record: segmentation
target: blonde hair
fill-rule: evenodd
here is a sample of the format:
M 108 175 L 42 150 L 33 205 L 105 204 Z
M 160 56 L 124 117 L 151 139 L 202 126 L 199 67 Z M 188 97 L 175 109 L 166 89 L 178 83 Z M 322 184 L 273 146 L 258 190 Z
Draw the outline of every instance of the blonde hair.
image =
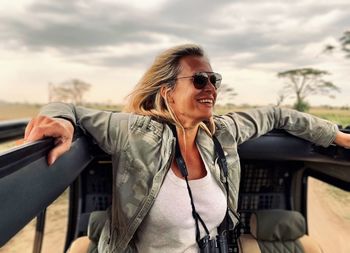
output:
M 152 65 L 145 73 L 132 92 L 128 97 L 128 101 L 123 110 L 123 111 L 152 117 L 163 122 L 175 124 L 184 130 L 183 127 L 169 105 L 167 99 L 168 92 L 173 90 L 175 86 L 175 80 L 181 70 L 180 61 L 183 57 L 189 56 L 206 57 L 203 49 L 199 45 L 193 44 L 185 44 L 183 45 L 175 46 L 163 52 L 156 57 Z M 199 125 L 205 129 L 208 134 L 211 135 L 215 132 L 215 126 L 212 116 L 207 122 L 203 122 Z M 161 88 L 166 87 L 165 96 L 165 100 L 161 94 Z

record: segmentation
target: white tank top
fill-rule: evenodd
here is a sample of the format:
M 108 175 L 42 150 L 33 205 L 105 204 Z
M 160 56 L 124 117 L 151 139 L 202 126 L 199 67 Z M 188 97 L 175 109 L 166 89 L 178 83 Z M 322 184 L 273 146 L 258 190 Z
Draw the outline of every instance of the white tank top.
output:
M 195 222 L 192 216 L 192 211 L 190 199 L 185 180 L 177 177 L 171 169 L 169 169 L 159 193 L 150 211 L 141 224 L 137 232 L 136 245 L 139 253 L 174 253 L 178 252 L 195 253 L 199 252 L 195 236 L 196 234 Z M 225 216 L 227 207 L 226 198 L 226 194 L 221 189 L 205 164 L 207 175 L 201 179 L 191 180 L 189 182 L 193 196 L 195 207 L 210 232 L 211 237 L 217 235 L 217 227 L 223 220 Z M 199 222 L 201 238 L 205 237 L 205 231 Z

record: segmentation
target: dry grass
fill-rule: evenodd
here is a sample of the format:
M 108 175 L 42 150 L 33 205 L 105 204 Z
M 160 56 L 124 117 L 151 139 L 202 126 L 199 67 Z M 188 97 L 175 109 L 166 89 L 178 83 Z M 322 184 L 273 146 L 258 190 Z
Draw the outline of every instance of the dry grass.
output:
M 11 104 L 5 103 L 0 103 L 0 121 L 3 120 L 17 119 L 24 118 L 31 118 L 37 115 L 43 105 L 39 104 L 28 104 L 22 103 Z M 87 104 L 86 106 L 90 108 L 94 108 L 102 110 L 113 111 L 121 111 L 123 107 L 122 105 L 112 105 L 92 104 Z
M 336 123 L 341 126 L 345 127 L 350 125 L 350 110 L 348 109 L 333 108 L 329 108 L 315 107 L 316 108 L 311 108 L 310 113 L 312 114 L 331 121 Z
M 30 118 L 35 116 L 39 112 L 41 105 L 27 104 L 0 104 L 0 120 L 20 119 L 21 118 Z
M 16 119 L 21 118 L 30 118 L 35 116 L 39 111 L 42 105 L 38 104 L 0 104 L 0 120 Z M 343 126 L 350 125 L 350 109 L 344 108 L 336 108 L 316 107 L 312 107 L 309 113 L 334 122 Z M 228 112 L 245 110 L 252 108 L 256 108 L 256 106 L 251 106 L 247 105 L 243 106 L 222 106 L 218 105 L 214 111 L 218 114 L 223 114 Z M 88 107 L 100 109 L 105 110 L 116 111 L 120 111 L 123 107 L 120 105 L 107 105 L 93 104 L 89 104 Z
M 346 108 L 342 108 L 320 107 L 312 107 L 308 113 L 319 117 L 325 119 L 329 120 L 335 123 L 344 127 L 350 125 L 350 109 Z M 229 112 L 240 111 L 249 109 L 254 108 L 256 108 L 256 106 L 252 106 L 246 105 L 244 106 L 217 106 L 215 110 L 215 113 L 220 114 L 224 114 Z

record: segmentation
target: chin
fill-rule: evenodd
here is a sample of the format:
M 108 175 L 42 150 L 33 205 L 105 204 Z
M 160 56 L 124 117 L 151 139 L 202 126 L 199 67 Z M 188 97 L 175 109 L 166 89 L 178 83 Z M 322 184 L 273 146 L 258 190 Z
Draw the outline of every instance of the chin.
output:
M 204 115 L 201 117 L 201 121 L 208 121 L 213 115 L 213 113 L 209 113 L 209 114 Z
M 211 110 L 204 110 L 206 111 L 200 110 L 195 110 L 197 111 L 192 111 L 192 113 L 189 113 L 188 116 L 194 120 L 194 121 L 199 123 L 203 121 L 208 121 L 213 115 L 213 111 Z

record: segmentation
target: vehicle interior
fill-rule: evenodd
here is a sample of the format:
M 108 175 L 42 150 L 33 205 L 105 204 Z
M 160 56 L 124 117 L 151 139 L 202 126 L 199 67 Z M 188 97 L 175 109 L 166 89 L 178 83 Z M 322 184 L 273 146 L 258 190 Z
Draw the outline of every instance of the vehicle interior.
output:
M 320 147 L 280 130 L 275 130 L 259 138 L 251 140 L 238 147 L 241 163 L 241 178 L 238 208 L 240 223 L 235 230 L 230 231 L 229 243 L 229 252 L 318 252 L 321 247 L 319 242 L 310 242 L 312 236 L 309 235 L 308 195 L 309 177 L 314 178 L 348 192 L 350 191 L 350 150 L 333 145 L 327 148 Z M 69 188 L 69 209 L 64 253 L 76 238 L 87 234 L 91 213 L 108 209 L 111 204 L 112 180 L 112 169 L 111 158 L 80 133 L 77 132 L 72 148 L 51 166 L 47 167 L 46 158 L 47 151 L 54 145 L 52 138 L 18 146 L 0 154 L 0 199 L 2 207 L 0 211 L 0 247 L 4 245 L 31 220 L 36 216 L 36 223 L 33 249 L 27 252 L 40 253 L 42 249 L 42 242 L 45 235 L 46 208 L 67 188 Z M 0 122 L 0 143 L 23 136 L 27 120 Z M 340 131 L 350 132 L 347 127 Z

